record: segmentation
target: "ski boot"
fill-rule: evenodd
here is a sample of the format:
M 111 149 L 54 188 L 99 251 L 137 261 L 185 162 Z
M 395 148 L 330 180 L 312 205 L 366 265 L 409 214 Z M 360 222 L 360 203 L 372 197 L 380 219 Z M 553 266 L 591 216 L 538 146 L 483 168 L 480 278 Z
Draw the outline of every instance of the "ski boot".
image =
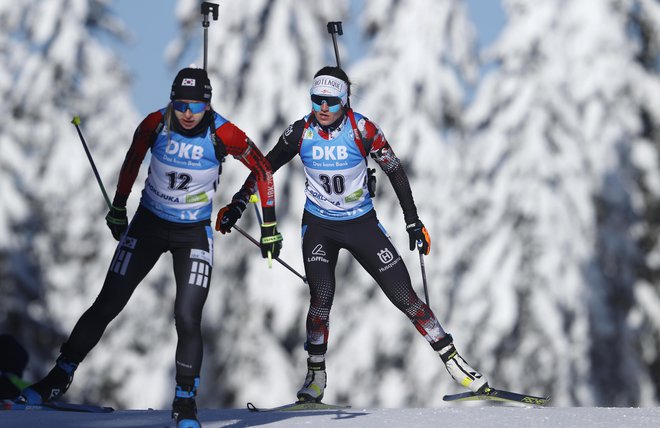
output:
M 299 401 L 314 402 L 321 402 L 323 397 L 327 379 L 325 361 L 323 360 L 319 362 L 313 362 L 312 358 L 308 358 L 307 363 L 308 371 L 304 383 L 301 388 L 297 393 L 297 397 Z
M 17 401 L 21 403 L 37 405 L 46 402 L 56 400 L 66 392 L 72 383 L 73 377 L 78 364 L 68 360 L 61 355 L 56 361 L 55 367 L 42 379 L 36 383 L 24 389 Z
M 454 380 L 459 384 L 469 389 L 475 393 L 483 393 L 488 387 L 488 382 L 486 377 L 470 366 L 457 352 L 453 343 L 452 335 L 448 334 L 442 339 L 432 346 L 437 350 L 449 373 Z
M 197 408 L 195 400 L 196 393 L 199 382 L 199 378 L 195 378 L 195 386 L 184 386 L 178 385 L 176 386 L 175 395 L 172 406 L 172 418 L 176 420 L 177 424 L 177 428 L 200 428 L 201 425 L 197 418 Z

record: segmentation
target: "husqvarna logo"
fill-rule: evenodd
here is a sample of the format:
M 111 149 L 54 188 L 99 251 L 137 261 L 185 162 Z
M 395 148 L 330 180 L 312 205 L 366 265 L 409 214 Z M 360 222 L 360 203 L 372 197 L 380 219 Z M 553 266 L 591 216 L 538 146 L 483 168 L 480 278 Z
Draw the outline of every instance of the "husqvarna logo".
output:
M 344 160 L 348 158 L 347 147 L 345 146 L 327 146 L 323 147 L 315 146 L 312 149 L 312 158 L 315 160 Z
M 395 260 L 394 255 L 389 248 L 385 248 L 378 252 L 377 251 L 377 255 L 383 264 L 384 265 L 378 268 L 379 272 L 384 272 L 396 265 L 402 260 L 398 254 Z
M 377 253 L 378 256 L 380 260 L 383 264 L 386 264 L 392 261 L 394 257 L 390 250 L 386 248 Z

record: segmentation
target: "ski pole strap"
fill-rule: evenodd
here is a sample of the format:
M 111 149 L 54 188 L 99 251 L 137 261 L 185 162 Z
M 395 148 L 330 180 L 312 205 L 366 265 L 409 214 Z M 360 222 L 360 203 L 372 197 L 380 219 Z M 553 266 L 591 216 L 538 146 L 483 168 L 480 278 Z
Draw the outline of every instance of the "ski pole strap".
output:
M 261 240 L 262 244 L 269 244 L 281 241 L 282 239 L 282 235 L 278 233 L 278 234 L 271 236 L 266 237 L 262 237 Z

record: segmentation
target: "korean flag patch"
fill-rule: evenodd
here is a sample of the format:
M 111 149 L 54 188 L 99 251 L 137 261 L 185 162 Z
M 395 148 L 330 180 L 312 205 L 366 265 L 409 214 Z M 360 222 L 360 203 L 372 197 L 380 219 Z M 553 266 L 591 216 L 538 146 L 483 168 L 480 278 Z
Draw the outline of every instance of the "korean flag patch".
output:
M 183 78 L 182 81 L 181 86 L 196 86 L 196 80 L 193 78 Z

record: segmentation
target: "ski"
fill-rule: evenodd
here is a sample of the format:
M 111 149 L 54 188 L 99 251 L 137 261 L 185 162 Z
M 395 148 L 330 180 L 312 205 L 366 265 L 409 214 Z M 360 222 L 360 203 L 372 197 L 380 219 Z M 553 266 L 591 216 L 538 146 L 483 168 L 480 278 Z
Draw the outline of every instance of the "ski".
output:
M 100 406 L 84 404 L 75 404 L 55 401 L 53 402 L 48 402 L 36 405 L 34 404 L 19 403 L 11 400 L 3 400 L 0 404 L 0 410 L 31 411 L 64 411 L 75 412 L 98 413 L 109 413 L 115 410 L 111 407 Z
M 446 395 L 443 398 L 444 401 L 466 401 L 487 400 L 518 403 L 533 406 L 545 406 L 551 397 L 541 397 L 517 393 L 509 391 L 489 388 L 483 393 L 465 392 L 461 393 Z
M 303 411 L 334 410 L 342 410 L 351 408 L 351 406 L 328 404 L 319 402 L 307 401 L 299 401 L 272 408 L 258 408 L 251 403 L 247 403 L 247 407 L 249 411 L 254 412 L 290 411 Z

